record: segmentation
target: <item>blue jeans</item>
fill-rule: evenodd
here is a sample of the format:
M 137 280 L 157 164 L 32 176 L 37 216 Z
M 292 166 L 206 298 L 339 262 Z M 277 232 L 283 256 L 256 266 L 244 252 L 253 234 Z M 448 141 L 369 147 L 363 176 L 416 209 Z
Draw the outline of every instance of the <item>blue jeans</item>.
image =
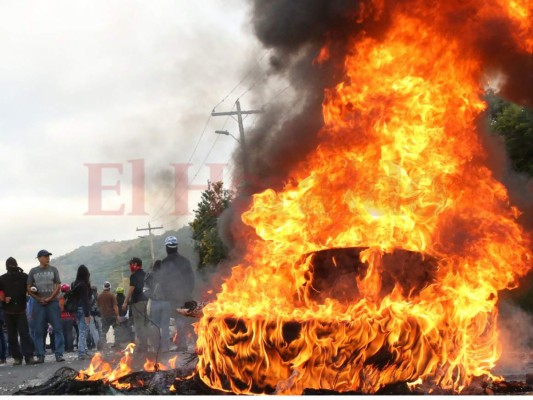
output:
M 167 301 L 156 300 L 150 299 L 149 318 L 151 323 L 156 325 L 156 334 L 154 346 L 154 350 L 158 350 L 165 352 L 169 350 L 170 344 L 169 326 L 170 314 L 170 303 Z
M 35 338 L 34 344 L 35 348 L 35 352 L 38 357 L 44 356 L 45 350 L 43 344 L 43 338 L 45 338 L 45 331 L 46 321 L 52 325 L 53 329 L 55 348 L 55 356 L 59 357 L 63 356 L 64 350 L 64 341 L 62 325 L 60 313 L 60 309 L 58 301 L 52 301 L 46 305 L 42 305 L 37 302 L 34 305 Z
M 78 307 L 76 315 L 79 333 L 78 340 L 78 356 L 82 356 L 88 354 L 87 344 L 87 340 L 88 326 L 85 320 L 84 312 L 82 307 Z
M 4 322 L 5 321 L 0 320 L 0 360 L 5 360 L 7 356 L 7 343 L 3 328 Z

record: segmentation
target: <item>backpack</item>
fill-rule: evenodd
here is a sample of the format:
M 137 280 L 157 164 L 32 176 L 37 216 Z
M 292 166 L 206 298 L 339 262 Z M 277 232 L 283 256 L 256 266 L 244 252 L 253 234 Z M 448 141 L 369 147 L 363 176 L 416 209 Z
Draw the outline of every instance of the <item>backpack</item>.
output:
M 73 290 L 67 291 L 69 292 L 64 293 L 64 311 L 70 313 L 76 313 L 77 311 L 77 302 L 74 296 Z

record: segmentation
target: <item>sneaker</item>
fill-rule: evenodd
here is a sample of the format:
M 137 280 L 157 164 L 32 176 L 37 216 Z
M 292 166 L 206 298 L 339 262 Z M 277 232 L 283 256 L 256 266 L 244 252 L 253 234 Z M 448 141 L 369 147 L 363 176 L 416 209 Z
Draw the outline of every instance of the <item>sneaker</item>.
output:
M 43 356 L 37 356 L 37 359 L 35 363 L 38 364 L 44 363 L 45 361 L 45 357 Z
M 88 357 L 84 355 L 78 355 L 77 359 L 81 361 L 89 359 L 88 358 Z
M 22 365 L 22 359 L 14 359 L 13 365 L 15 366 Z
M 56 356 L 56 362 L 63 362 L 66 360 L 62 357 L 64 356 Z
M 38 359 L 37 361 L 34 357 L 26 357 L 25 360 L 26 365 L 33 365 L 38 363 Z

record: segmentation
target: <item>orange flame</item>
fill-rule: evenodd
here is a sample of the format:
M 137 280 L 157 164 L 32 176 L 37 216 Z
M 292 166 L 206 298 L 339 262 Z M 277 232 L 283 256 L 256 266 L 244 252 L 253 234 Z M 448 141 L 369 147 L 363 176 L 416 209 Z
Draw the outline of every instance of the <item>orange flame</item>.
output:
M 281 193 L 270 189 L 254 196 L 251 208 L 242 215 L 243 222 L 254 228 L 258 238 L 250 241 L 244 263 L 235 267 L 214 303 L 207 305 L 197 326 L 200 379 L 213 388 L 238 393 L 263 393 L 300 394 L 305 387 L 373 393 L 389 383 L 404 382 L 414 385 L 423 382 L 460 392 L 476 376 L 492 376 L 490 371 L 500 356 L 497 322 L 498 291 L 516 286 L 516 281 L 532 267 L 531 239 L 515 221 L 520 211 L 510 206 L 507 191 L 486 166 L 486 156 L 477 133 L 476 122 L 486 107 L 480 83 L 484 73 L 480 54 L 476 50 L 476 21 L 502 14 L 514 28 L 518 48 L 531 52 L 531 6 L 525 1 L 471 1 L 434 3 L 436 9 L 428 10 L 422 0 L 398 4 L 389 29 L 380 42 L 364 35 L 353 39 L 352 48 L 345 60 L 346 81 L 325 92 L 320 146 L 293 172 Z M 348 283 L 359 296 L 348 305 L 331 296 L 317 303 L 310 293 L 318 290 L 309 284 L 315 252 L 336 248 L 360 248 L 359 260 L 365 271 Z M 436 260 L 435 279 L 415 292 L 407 293 L 398 285 L 382 296 L 386 258 L 399 251 L 422 255 L 422 260 Z M 449 17 L 456 8 L 473 18 L 471 24 L 449 26 Z M 413 266 L 404 279 L 420 272 Z
M 132 364 L 135 347 L 135 343 L 129 343 L 123 352 L 125 354 L 122 356 L 118 365 L 113 370 L 110 364 L 103 360 L 101 353 L 96 353 L 93 357 L 88 368 L 79 372 L 76 380 L 94 381 L 101 380 L 104 384 L 108 384 L 117 389 L 130 389 L 132 384 L 118 382 L 119 379 L 134 372 Z M 166 371 L 170 369 L 176 369 L 177 355 L 168 361 L 168 366 L 160 362 L 157 363 L 149 359 L 144 363 L 143 370 L 149 372 Z M 137 387 L 142 387 L 144 384 L 142 380 L 137 381 Z
M 163 364 L 161 363 L 156 363 L 152 360 L 146 359 L 146 361 L 143 367 L 144 371 L 150 372 L 165 371 L 169 369 Z
M 171 369 L 176 369 L 176 364 L 178 360 L 178 356 L 176 356 L 174 357 L 170 359 L 169 359 L 168 363 Z
M 76 379 L 79 380 L 86 380 L 91 381 L 102 380 L 104 383 L 109 384 L 118 389 L 127 389 L 131 387 L 131 385 L 127 383 L 119 383 L 117 380 L 133 372 L 131 367 L 132 357 L 134 353 L 135 345 L 134 343 L 129 343 L 124 351 L 124 355 L 121 359 L 119 364 L 113 371 L 110 364 L 104 361 L 101 354 L 99 352 L 94 355 L 87 370 L 80 371 Z

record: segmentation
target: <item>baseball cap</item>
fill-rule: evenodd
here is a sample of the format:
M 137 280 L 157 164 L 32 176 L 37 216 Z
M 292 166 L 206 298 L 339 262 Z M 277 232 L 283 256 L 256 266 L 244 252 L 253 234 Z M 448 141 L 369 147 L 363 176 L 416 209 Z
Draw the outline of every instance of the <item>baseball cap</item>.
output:
M 105 281 L 103 285 L 103 288 L 106 289 L 111 289 L 111 285 L 110 282 L 106 281 Z
M 178 246 L 178 241 L 176 237 L 174 236 L 168 236 L 165 240 L 165 244 L 167 247 L 174 248 Z
M 117 287 L 116 292 L 117 293 L 124 293 L 124 288 L 122 287 Z
M 53 254 L 49 252 L 48 251 L 43 249 L 38 252 L 37 257 L 38 258 L 42 256 L 48 256 Z

